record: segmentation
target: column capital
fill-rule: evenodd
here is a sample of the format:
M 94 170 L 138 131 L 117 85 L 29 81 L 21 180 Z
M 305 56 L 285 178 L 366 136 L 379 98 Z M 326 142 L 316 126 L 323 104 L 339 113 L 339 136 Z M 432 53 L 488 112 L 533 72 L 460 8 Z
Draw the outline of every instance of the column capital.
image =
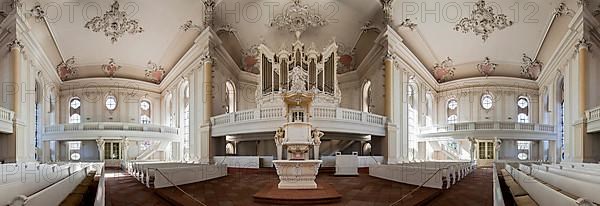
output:
M 203 64 L 214 64 L 214 58 L 208 54 L 203 55 L 201 58 L 201 62 L 202 60 Z
M 7 45 L 8 46 L 10 50 L 15 49 L 23 49 L 24 47 L 24 46 L 21 42 L 20 40 L 16 39 L 14 40 Z
M 575 44 L 576 52 L 578 52 L 582 49 L 590 50 L 592 46 L 592 42 L 591 44 L 586 38 L 582 38 Z
M 397 56 L 393 53 L 388 51 L 385 55 L 383 59 L 385 61 L 390 60 L 388 61 L 393 61 L 397 59 Z

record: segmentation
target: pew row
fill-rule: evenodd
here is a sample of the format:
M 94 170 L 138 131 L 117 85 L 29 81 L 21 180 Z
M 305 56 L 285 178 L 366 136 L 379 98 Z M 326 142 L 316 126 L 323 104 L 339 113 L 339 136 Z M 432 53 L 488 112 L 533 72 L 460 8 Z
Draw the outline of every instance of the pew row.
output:
M 600 196 L 598 192 L 600 189 L 600 184 L 595 183 L 587 181 L 581 180 L 544 171 L 535 169 L 536 170 L 531 170 L 531 176 L 536 178 L 557 188 L 567 193 L 593 202 L 600 205 Z
M 600 175 L 597 175 L 586 173 L 583 171 L 567 168 L 561 168 L 560 166 L 556 165 L 537 165 L 533 164 L 535 165 L 531 165 L 532 169 L 537 170 L 539 170 L 571 178 L 583 181 L 586 181 L 591 182 L 596 184 L 600 184 Z
M 154 178 L 153 184 L 153 188 L 161 188 L 173 186 L 173 184 L 177 185 L 181 185 L 199 182 L 222 177 L 227 176 L 227 165 L 196 165 L 194 166 L 183 167 L 175 168 L 160 168 L 158 169 L 150 168 L 154 170 L 158 170 Z
M 395 165 L 374 165 L 369 167 L 369 175 L 371 176 L 412 185 L 419 185 L 424 184 L 423 186 L 425 187 L 441 189 L 447 189 L 472 171 L 476 167 L 470 162 L 414 162 L 412 163 L 407 163 Z
M 558 190 L 549 183 L 545 184 L 541 182 L 536 178 L 528 175 L 524 172 L 512 167 L 511 165 L 507 164 L 505 167 L 506 170 L 514 180 L 527 194 L 530 197 L 534 200 L 536 204 L 540 205 L 557 206 L 572 206 L 581 205 L 586 202 L 582 199 L 565 193 Z M 533 175 L 537 172 L 532 172 Z M 517 202 L 519 200 L 515 199 Z

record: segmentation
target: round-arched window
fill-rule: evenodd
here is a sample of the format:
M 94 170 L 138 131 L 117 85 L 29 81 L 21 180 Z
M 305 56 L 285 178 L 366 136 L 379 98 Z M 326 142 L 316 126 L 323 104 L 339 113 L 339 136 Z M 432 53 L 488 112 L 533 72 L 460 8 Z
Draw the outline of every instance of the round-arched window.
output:
M 140 104 L 141 109 L 147 111 L 145 110 L 149 110 L 150 106 L 149 102 L 145 101 L 142 101 Z
M 81 105 L 81 103 L 79 99 L 75 99 L 75 98 L 71 101 L 70 105 L 72 109 L 78 109 Z
M 493 106 L 493 97 L 489 94 L 484 94 L 481 99 L 481 105 L 484 109 L 488 110 L 492 108 Z
M 524 109 L 524 108 L 528 107 L 528 103 L 527 99 L 523 98 L 520 98 L 517 103 L 517 104 L 519 107 Z
M 458 105 L 457 101 L 453 99 L 449 101 L 448 104 L 448 108 L 452 110 L 456 109 Z
M 518 159 L 521 160 L 527 160 L 528 156 L 528 154 L 524 153 L 519 153 L 517 156 Z
M 110 96 L 107 97 L 105 103 L 106 108 L 111 111 L 115 110 L 117 106 L 117 101 L 115 96 L 110 95 Z

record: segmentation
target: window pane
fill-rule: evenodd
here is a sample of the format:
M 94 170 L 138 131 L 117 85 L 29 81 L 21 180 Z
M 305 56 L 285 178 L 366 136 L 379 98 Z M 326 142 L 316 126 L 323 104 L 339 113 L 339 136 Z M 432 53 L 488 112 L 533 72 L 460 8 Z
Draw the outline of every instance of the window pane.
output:
M 113 110 L 115 109 L 117 105 L 116 98 L 113 96 L 108 96 L 106 100 L 105 105 L 108 110 Z
M 524 108 L 528 107 L 528 101 L 526 99 L 522 98 L 520 98 L 517 103 L 520 108 Z
M 150 106 L 149 102 L 145 101 L 142 101 L 140 104 L 141 109 L 144 110 L 149 110 Z
M 71 108 L 75 109 L 79 108 L 81 104 L 79 99 L 73 99 L 70 104 Z
M 458 105 L 456 100 L 450 100 L 448 103 L 448 108 L 452 110 L 456 109 Z
M 493 101 L 491 95 L 483 95 L 481 102 L 482 107 L 485 109 L 491 109 L 493 105 Z
M 81 118 L 79 114 L 75 114 L 71 115 L 69 119 L 69 123 L 79 123 L 81 122 Z

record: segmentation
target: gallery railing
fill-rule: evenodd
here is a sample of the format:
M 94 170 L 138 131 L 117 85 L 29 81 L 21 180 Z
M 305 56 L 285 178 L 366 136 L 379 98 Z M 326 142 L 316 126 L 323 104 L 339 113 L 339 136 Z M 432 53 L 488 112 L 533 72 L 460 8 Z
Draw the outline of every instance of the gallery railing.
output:
M 12 122 L 14 117 L 14 112 L 5 108 L 0 107 L 0 121 Z
M 600 107 L 596 107 L 596 108 L 589 110 L 586 111 L 586 117 L 588 121 L 589 122 L 593 121 L 600 120 Z
M 465 122 L 445 125 L 437 126 L 425 127 L 421 129 L 421 134 L 435 133 L 442 132 L 463 131 L 486 130 L 521 130 L 526 131 L 549 132 L 554 132 L 556 128 L 552 125 L 539 124 L 531 123 L 507 122 L 487 121 L 481 121 L 479 122 Z
M 313 120 L 339 120 L 364 123 L 368 124 L 385 126 L 385 117 L 378 115 L 345 108 L 321 107 L 313 107 L 311 112 Z M 240 122 L 275 119 L 285 119 L 285 112 L 283 108 L 261 108 L 259 109 L 254 109 L 224 114 L 216 116 L 211 118 L 211 122 L 213 126 L 220 126 Z
M 149 132 L 157 134 L 177 135 L 179 133 L 178 128 L 175 128 L 166 126 L 146 124 L 129 123 L 117 122 L 88 122 L 86 123 L 62 124 L 46 126 L 44 130 L 45 134 L 52 134 L 68 132 L 91 131 L 115 131 L 138 132 Z

